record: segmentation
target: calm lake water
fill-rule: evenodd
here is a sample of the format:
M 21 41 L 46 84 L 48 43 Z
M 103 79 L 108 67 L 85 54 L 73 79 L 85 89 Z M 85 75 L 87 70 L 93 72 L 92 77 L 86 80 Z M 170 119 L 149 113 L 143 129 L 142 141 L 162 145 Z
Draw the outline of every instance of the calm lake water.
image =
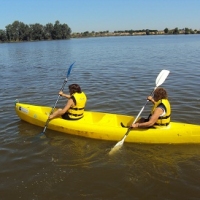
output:
M 70 64 L 76 61 L 64 90 L 68 92 L 68 84 L 77 83 L 81 85 L 82 89 L 88 96 L 87 110 L 99 111 L 132 115 L 137 115 L 154 87 L 156 78 L 162 69 L 170 70 L 170 74 L 162 86 L 167 90 L 172 106 L 172 121 L 200 124 L 200 97 L 199 93 L 200 83 L 200 35 L 175 35 L 171 36 L 141 36 L 74 39 L 59 41 L 32 42 L 11 44 L 0 44 L 0 163 L 0 199 L 22 199 L 26 200 L 57 199 L 180 199 L 200 199 L 200 145 L 150 145 L 125 143 L 120 151 L 113 156 L 109 156 L 108 152 L 117 143 L 113 142 L 95 140 L 65 134 L 46 129 L 46 138 L 37 137 L 43 129 L 20 120 L 16 114 L 14 108 L 15 100 L 26 103 L 50 106 L 54 105 Z M 148 104 L 141 116 L 147 116 L 152 106 Z M 64 99 L 60 99 L 57 105 L 61 108 L 65 103 Z

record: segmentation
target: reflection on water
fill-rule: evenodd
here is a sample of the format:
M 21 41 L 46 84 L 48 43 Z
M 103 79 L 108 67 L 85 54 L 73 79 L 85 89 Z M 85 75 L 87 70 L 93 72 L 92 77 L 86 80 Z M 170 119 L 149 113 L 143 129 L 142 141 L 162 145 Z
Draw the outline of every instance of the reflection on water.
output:
M 0 176 L 1 181 L 0 192 L 4 199 L 109 199 L 179 199 L 198 199 L 200 195 L 199 185 L 198 181 L 200 177 L 199 164 L 200 150 L 199 145 L 150 145 L 125 143 L 118 153 L 112 156 L 107 155 L 116 142 L 94 140 L 47 130 L 45 135 L 41 135 L 43 128 L 32 125 L 22 121 L 17 117 L 14 108 L 15 98 L 25 103 L 53 106 L 57 98 L 58 92 L 62 84 L 69 66 L 72 62 L 76 61 L 69 78 L 68 84 L 79 83 L 88 97 L 87 110 L 108 112 L 131 115 L 137 115 L 140 110 L 145 103 L 147 97 L 155 86 L 155 79 L 162 69 L 170 69 L 170 74 L 163 85 L 167 89 L 172 106 L 172 121 L 178 121 L 199 124 L 200 101 L 199 92 L 200 59 L 199 54 L 200 48 L 199 35 L 188 36 L 160 36 L 138 37 L 119 37 L 76 39 L 62 41 L 34 42 L 7 44 L 0 44 L 0 65 L 1 69 L 0 78 L 0 114 L 0 149 L 1 155 L 0 159 L 1 165 Z M 147 116 L 152 106 L 148 103 L 142 115 Z M 61 97 L 57 106 L 63 106 L 66 102 Z M 65 93 L 68 90 L 66 84 Z

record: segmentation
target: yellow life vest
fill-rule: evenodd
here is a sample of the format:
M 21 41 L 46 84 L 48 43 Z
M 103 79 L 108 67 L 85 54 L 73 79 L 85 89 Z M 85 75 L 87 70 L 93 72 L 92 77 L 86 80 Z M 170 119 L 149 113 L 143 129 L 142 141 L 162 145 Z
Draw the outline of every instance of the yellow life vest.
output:
M 151 115 L 152 115 L 156 108 L 161 104 L 163 104 L 165 108 L 165 114 L 164 116 L 160 116 L 157 121 L 155 125 L 168 125 L 170 122 L 171 111 L 171 107 L 169 101 L 166 99 L 162 99 L 160 100 L 154 104 L 154 105 L 151 111 Z
M 73 119 L 79 119 L 83 117 L 84 110 L 87 100 L 87 98 L 84 92 L 80 92 L 82 93 L 74 93 L 72 96 L 75 98 L 76 104 L 75 106 L 71 107 L 70 108 L 67 112 L 70 118 Z

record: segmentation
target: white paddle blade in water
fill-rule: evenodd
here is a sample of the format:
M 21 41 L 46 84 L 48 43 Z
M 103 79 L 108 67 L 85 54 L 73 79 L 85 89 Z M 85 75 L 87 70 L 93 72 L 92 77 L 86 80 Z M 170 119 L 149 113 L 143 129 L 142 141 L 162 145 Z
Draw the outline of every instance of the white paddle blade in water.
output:
M 120 141 L 113 147 L 109 153 L 109 155 L 112 155 L 119 150 L 122 146 L 125 140 L 126 136 L 126 134 L 121 141 Z

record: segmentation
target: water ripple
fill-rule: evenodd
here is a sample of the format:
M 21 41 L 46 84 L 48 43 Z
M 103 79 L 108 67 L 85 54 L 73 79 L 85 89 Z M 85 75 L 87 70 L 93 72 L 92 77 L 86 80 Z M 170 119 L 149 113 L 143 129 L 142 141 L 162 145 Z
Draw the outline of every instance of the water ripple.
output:
M 134 198 L 139 199 L 162 199 L 164 195 L 165 199 L 190 198 L 196 199 L 200 196 L 198 181 L 200 177 L 199 168 L 199 145 L 155 145 L 125 144 L 118 154 L 112 157 L 107 155 L 114 143 L 106 141 L 93 140 L 59 133 L 55 131 L 47 130 L 46 137 L 38 137 L 43 129 L 20 120 L 16 115 L 14 108 L 15 100 L 26 103 L 53 106 L 56 100 L 69 66 L 72 62 L 76 61 L 71 73 L 64 91 L 68 92 L 68 84 L 79 83 L 89 98 L 85 110 L 109 112 L 132 115 L 137 115 L 141 108 L 146 102 L 146 98 L 151 92 L 155 86 L 155 81 L 158 74 L 163 68 L 171 71 L 163 86 L 167 89 L 172 106 L 172 121 L 178 121 L 199 124 L 200 102 L 199 90 L 200 60 L 199 54 L 200 48 L 199 35 L 191 35 L 189 36 L 169 36 L 125 37 L 93 38 L 56 41 L 33 42 L 10 44 L 0 44 L 0 65 L 1 69 L 0 78 L 0 124 L 1 180 L 4 184 L 0 188 L 1 195 L 6 199 L 37 199 L 41 198 L 64 199 L 68 198 L 77 199 L 88 197 L 94 199 L 130 199 Z M 142 115 L 147 116 L 151 108 L 151 104 L 147 104 Z M 65 104 L 65 100 L 61 97 L 57 105 L 61 107 Z

